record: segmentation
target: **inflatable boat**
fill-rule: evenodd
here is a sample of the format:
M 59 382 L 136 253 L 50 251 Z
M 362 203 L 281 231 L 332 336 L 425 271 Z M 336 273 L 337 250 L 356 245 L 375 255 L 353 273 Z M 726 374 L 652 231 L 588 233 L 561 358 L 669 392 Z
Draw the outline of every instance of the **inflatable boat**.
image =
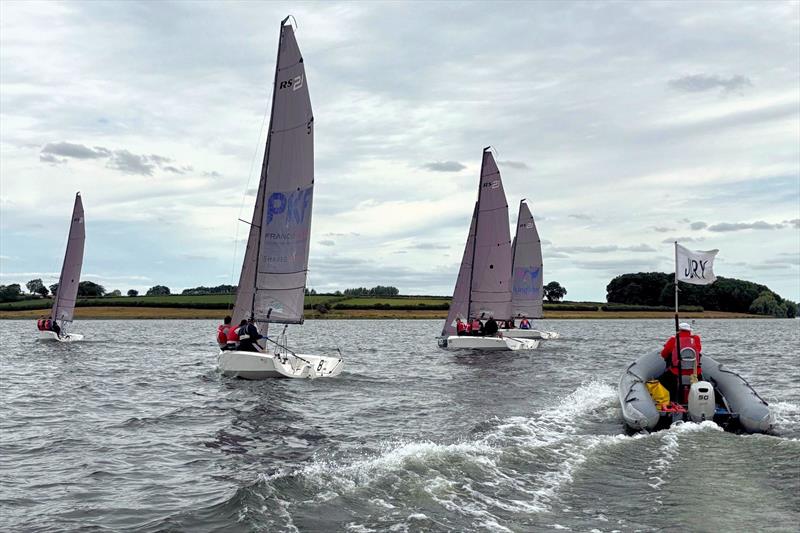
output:
M 753 433 L 763 433 L 771 431 L 774 420 L 767 403 L 756 392 L 745 379 L 710 357 L 702 355 L 702 380 L 687 385 L 688 394 L 684 401 L 657 404 L 648 388 L 648 380 L 652 384 L 667 370 L 665 361 L 657 351 L 643 356 L 630 364 L 622 374 L 618 389 L 623 418 L 627 428 L 632 431 L 664 429 L 679 421 L 694 421 L 712 420 L 727 431 Z

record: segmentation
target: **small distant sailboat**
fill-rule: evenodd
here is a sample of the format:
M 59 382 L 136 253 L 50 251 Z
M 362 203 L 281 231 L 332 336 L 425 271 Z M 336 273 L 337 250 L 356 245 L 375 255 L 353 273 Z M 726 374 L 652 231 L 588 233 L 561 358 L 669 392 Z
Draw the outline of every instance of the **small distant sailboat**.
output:
M 512 311 L 515 322 L 518 327 L 520 319 L 543 319 L 543 264 L 541 242 L 534 219 L 525 199 L 521 199 L 520 203 L 516 233 L 512 246 Z M 559 333 L 534 329 L 502 330 L 504 334 L 509 334 L 518 338 L 553 339 L 559 337 Z
M 66 251 L 60 275 L 58 287 L 50 316 L 51 320 L 57 323 L 60 329 L 58 333 L 51 330 L 39 330 L 40 340 L 71 342 L 83 340 L 83 335 L 74 333 L 68 333 L 67 330 L 73 319 L 84 253 L 85 231 L 84 209 L 79 191 L 75 198 Z
M 534 349 L 538 346 L 538 340 L 517 338 L 513 336 L 489 336 L 457 335 L 455 324 L 457 319 L 468 320 L 485 320 L 491 317 L 500 320 L 511 319 L 512 310 L 510 234 L 508 220 L 508 207 L 499 170 L 488 146 L 483 152 L 478 199 L 476 203 L 450 309 L 438 343 L 440 347 L 451 350 L 465 350 L 500 351 Z
M 218 356 L 218 367 L 223 375 L 251 379 L 260 379 L 276 377 L 301 378 L 331 377 L 340 374 L 344 365 L 341 357 L 297 354 L 286 346 L 286 328 L 291 324 L 302 324 L 309 251 L 314 179 L 313 116 L 302 56 L 287 16 L 281 24 L 273 92 L 272 109 L 264 159 L 249 235 L 232 315 L 234 328 L 244 319 L 253 318 L 258 325 L 283 324 L 284 328 L 277 341 L 268 337 L 265 352 L 221 350 Z

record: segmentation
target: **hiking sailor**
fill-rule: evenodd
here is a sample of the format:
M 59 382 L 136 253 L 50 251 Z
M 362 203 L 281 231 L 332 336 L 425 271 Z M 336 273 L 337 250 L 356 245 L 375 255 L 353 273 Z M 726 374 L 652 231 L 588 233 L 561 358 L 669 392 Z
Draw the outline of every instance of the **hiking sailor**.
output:
M 245 351 L 264 352 L 263 348 L 256 342 L 263 337 L 259 332 L 253 317 L 251 317 L 247 320 L 245 325 L 240 327 L 238 331 L 239 341 L 238 351 Z

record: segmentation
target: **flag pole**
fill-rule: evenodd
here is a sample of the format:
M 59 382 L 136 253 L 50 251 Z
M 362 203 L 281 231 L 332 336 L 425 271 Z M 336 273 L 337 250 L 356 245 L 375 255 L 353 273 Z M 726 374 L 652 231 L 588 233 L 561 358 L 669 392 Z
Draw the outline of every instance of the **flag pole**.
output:
M 675 272 L 674 276 L 675 312 L 674 318 L 675 326 L 675 346 L 678 356 L 678 363 L 675 384 L 675 398 L 682 400 L 680 393 L 682 391 L 681 380 L 680 352 L 679 321 L 679 299 L 678 276 L 678 245 L 677 240 L 674 242 Z M 670 358 L 670 364 L 672 364 L 672 358 Z M 677 401 L 676 403 L 681 403 L 681 401 Z

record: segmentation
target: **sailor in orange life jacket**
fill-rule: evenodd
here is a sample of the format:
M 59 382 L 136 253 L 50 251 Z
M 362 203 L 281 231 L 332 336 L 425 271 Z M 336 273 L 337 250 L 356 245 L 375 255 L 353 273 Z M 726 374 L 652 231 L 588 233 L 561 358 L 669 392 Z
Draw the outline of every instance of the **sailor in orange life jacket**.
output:
M 236 350 L 240 341 L 238 332 L 239 328 L 246 325 L 247 321 L 243 319 L 238 327 L 229 327 L 227 334 L 227 350 Z
M 701 373 L 701 368 L 700 363 L 702 347 L 700 337 L 691 333 L 692 328 L 690 324 L 683 322 L 679 326 L 680 349 L 690 348 L 694 349 L 697 355 L 697 371 L 698 377 Z M 666 342 L 661 352 L 661 356 L 667 361 L 667 366 L 670 372 L 676 376 L 678 375 L 678 371 L 680 364 L 675 336 L 673 334 Z M 693 369 L 683 369 L 683 375 L 688 375 L 693 373 Z
M 218 326 L 217 335 L 217 340 L 219 347 L 223 350 L 227 349 L 228 333 L 231 328 L 231 324 L 232 318 L 229 316 L 225 316 L 223 324 Z
M 457 317 L 456 321 L 456 325 L 457 335 L 460 336 L 468 335 L 469 331 L 469 325 L 462 320 L 461 317 Z

